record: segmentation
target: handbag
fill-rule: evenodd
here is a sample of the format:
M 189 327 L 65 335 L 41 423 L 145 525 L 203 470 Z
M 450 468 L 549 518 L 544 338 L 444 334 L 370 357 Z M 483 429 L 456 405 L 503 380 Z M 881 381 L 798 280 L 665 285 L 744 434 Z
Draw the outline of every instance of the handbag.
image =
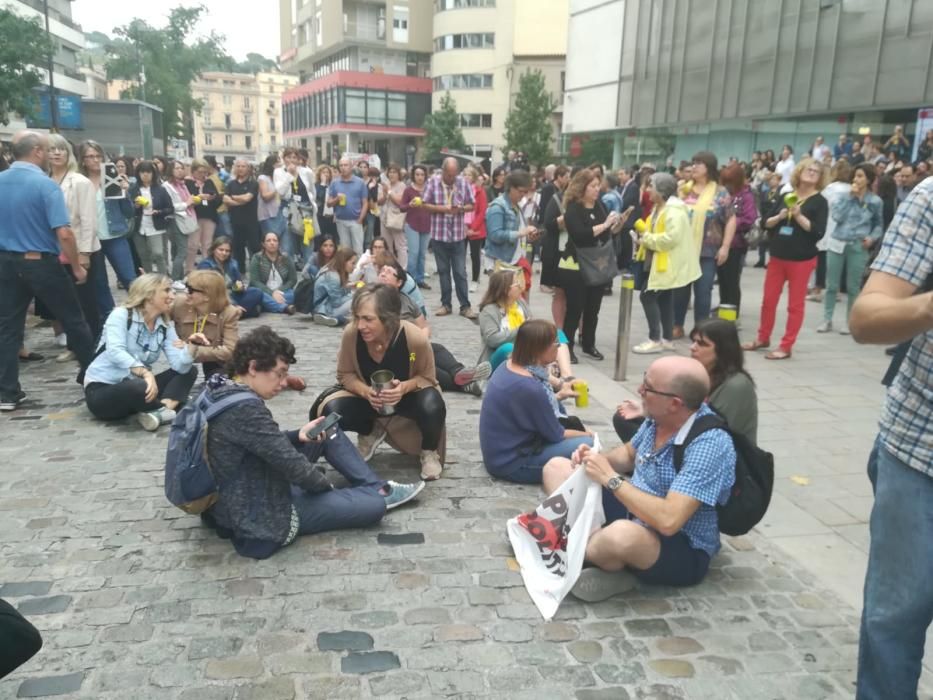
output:
M 604 286 L 612 281 L 618 273 L 615 252 L 611 240 L 592 247 L 577 247 L 575 256 L 579 265 L 584 284 L 588 287 L 595 287 Z
M 386 204 L 385 211 L 384 224 L 386 228 L 389 228 L 399 230 L 403 229 L 406 219 L 406 213 L 392 203 L 392 205 Z

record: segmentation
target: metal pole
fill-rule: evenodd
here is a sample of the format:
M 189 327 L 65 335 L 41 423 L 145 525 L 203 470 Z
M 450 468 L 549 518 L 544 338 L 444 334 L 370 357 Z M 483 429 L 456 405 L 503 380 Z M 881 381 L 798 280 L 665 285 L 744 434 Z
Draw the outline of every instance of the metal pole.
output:
M 629 352 L 631 323 L 631 312 L 634 289 L 634 276 L 626 271 L 622 276 L 621 283 L 621 290 L 619 304 L 619 315 L 616 345 L 616 351 L 614 381 L 624 381 L 626 377 L 627 361 Z
M 48 74 L 51 129 L 51 133 L 58 133 L 58 106 L 55 93 L 53 73 L 54 69 L 54 41 L 53 46 L 48 58 Z M 43 9 L 47 36 L 52 42 L 52 36 L 50 30 L 50 25 L 48 5 L 48 0 L 43 0 Z

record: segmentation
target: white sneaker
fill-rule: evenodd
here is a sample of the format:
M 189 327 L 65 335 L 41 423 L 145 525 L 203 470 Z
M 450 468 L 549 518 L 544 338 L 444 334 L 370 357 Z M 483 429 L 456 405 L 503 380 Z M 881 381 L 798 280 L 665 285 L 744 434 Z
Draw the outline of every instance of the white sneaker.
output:
M 850 335 L 850 331 L 847 322 L 843 322 L 838 332 L 843 335 Z
M 378 423 L 374 423 L 373 430 L 369 435 L 358 435 L 357 447 L 363 460 L 368 461 L 373 457 L 378 447 L 386 439 L 386 432 L 382 426 Z
M 156 432 L 161 425 L 169 423 L 173 421 L 176 415 L 176 411 L 166 408 L 162 408 L 153 411 L 140 413 L 137 414 L 137 420 L 143 429 L 150 432 Z
M 62 333 L 55 336 L 55 344 L 62 348 L 67 347 L 67 337 L 65 333 Z
M 663 351 L 667 352 L 671 351 L 675 351 L 675 346 L 672 340 L 666 340 L 662 339 L 661 343 L 660 343 Z
M 479 282 L 471 282 L 469 289 L 470 292 L 477 292 L 479 288 L 478 283 Z
M 436 480 L 441 476 L 443 468 L 438 452 L 435 450 L 422 450 L 421 455 L 421 478 L 426 481 Z
M 64 351 L 66 352 L 60 354 L 55 358 L 56 362 L 61 363 L 72 361 L 77 359 L 75 353 L 69 350 Z
M 632 352 L 639 354 L 655 354 L 663 352 L 665 349 L 664 345 L 660 342 L 651 340 L 648 340 L 632 348 Z
M 824 321 L 820 323 L 816 329 L 816 333 L 824 333 L 831 332 L 833 329 L 832 322 L 824 320 Z

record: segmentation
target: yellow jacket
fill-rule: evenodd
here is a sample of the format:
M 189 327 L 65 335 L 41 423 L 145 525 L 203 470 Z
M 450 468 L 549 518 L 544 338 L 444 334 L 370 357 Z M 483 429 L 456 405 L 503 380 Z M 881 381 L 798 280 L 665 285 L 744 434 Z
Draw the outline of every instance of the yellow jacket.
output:
M 679 198 L 671 196 L 660 213 L 653 213 L 648 229 L 641 239 L 641 247 L 654 252 L 647 286 L 647 290 L 663 290 L 680 288 L 693 282 L 701 276 L 699 252 L 693 238 L 687 207 Z M 639 255 L 644 259 L 643 253 L 639 249 Z

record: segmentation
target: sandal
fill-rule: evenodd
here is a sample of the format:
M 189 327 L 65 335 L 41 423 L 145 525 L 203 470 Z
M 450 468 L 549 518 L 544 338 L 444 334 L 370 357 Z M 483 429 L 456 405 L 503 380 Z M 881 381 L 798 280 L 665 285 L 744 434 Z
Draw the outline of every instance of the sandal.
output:
M 771 352 L 765 355 L 765 359 L 770 360 L 780 360 L 789 359 L 791 356 L 791 352 L 778 349 Z
M 757 340 L 748 342 L 742 344 L 742 349 L 748 351 L 756 351 L 756 350 L 769 347 L 770 343 Z

